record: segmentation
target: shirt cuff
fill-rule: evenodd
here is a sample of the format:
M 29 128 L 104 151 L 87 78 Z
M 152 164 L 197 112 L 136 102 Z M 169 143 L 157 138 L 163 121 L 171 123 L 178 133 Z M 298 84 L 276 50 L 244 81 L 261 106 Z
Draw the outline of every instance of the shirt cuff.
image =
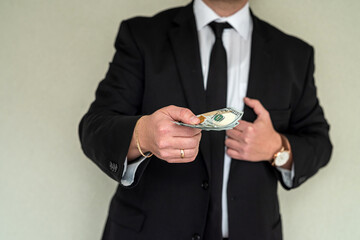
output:
M 291 169 L 291 170 L 286 169 L 279 167 L 277 167 L 277 170 L 280 171 L 284 183 L 288 188 L 292 188 L 293 184 L 293 180 L 295 175 L 294 163 L 293 162 Z
M 147 158 L 142 156 L 136 160 L 135 160 L 130 163 L 128 163 L 127 157 L 125 160 L 124 164 L 124 168 L 121 180 L 121 184 L 124 186 L 129 186 L 134 182 L 136 171 L 139 166 L 139 165 Z M 146 156 L 149 156 L 150 154 L 151 153 L 147 153 Z

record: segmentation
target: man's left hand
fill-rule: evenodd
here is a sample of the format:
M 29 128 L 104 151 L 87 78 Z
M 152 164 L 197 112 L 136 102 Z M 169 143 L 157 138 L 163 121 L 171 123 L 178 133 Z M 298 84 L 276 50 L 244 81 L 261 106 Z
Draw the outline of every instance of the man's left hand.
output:
M 227 148 L 226 153 L 233 159 L 256 162 L 258 161 L 271 160 L 274 154 L 279 151 L 282 145 L 280 134 L 276 132 L 272 124 L 269 112 L 263 107 L 259 100 L 247 98 L 243 98 L 245 104 L 253 109 L 257 116 L 256 120 L 252 123 L 242 120 L 239 121 L 239 125 L 233 129 L 226 131 L 227 137 L 225 144 Z

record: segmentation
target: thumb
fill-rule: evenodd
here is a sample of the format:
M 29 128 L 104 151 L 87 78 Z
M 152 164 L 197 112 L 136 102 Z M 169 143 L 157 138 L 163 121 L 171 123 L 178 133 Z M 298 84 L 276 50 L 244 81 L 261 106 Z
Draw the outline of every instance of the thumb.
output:
M 196 116 L 190 109 L 174 106 L 169 106 L 167 110 L 168 115 L 173 119 L 173 120 L 182 122 L 188 124 L 199 124 L 200 122 L 200 121 Z
M 267 111 L 260 102 L 260 101 L 256 99 L 252 99 L 247 97 L 244 98 L 244 103 L 251 108 L 252 108 L 258 117 L 262 117 L 268 113 Z

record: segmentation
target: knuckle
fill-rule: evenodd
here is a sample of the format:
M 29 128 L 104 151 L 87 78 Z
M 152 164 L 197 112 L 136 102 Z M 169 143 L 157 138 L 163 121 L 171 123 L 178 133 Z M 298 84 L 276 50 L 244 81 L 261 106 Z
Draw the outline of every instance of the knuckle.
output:
M 180 113 L 180 117 L 184 118 L 190 115 L 191 113 L 191 111 L 189 109 L 185 108 L 181 108 Z
M 226 139 L 225 141 L 225 145 L 228 146 L 232 146 L 232 141 L 230 139 Z
M 190 161 L 194 161 L 196 157 L 197 153 L 197 150 L 195 149 L 191 149 L 188 154 L 188 157 Z
M 229 156 L 230 154 L 230 149 L 228 148 L 226 148 L 226 152 Z
M 227 150 L 227 154 L 231 157 L 233 158 L 237 158 L 238 156 L 236 155 L 238 155 L 236 150 L 235 152 L 233 149 L 232 149 L 228 148 Z
M 164 138 L 162 138 L 158 140 L 158 145 L 159 149 L 164 149 L 168 147 L 169 145 L 169 141 Z
M 193 161 L 196 159 L 198 152 L 199 151 L 195 150 L 192 155 L 191 158 L 192 162 Z
M 169 110 L 176 108 L 175 107 L 174 105 L 170 105 L 166 107 L 165 108 Z
M 184 117 L 186 112 L 184 108 L 181 108 L 179 113 L 180 117 Z
M 190 156 L 185 159 L 183 160 L 186 162 L 192 162 L 197 158 L 194 156 Z
M 160 126 L 159 125 L 158 130 L 160 135 L 166 135 L 169 131 L 168 127 L 164 125 Z
M 233 157 L 233 156 L 229 148 L 226 150 L 226 154 L 231 157 Z

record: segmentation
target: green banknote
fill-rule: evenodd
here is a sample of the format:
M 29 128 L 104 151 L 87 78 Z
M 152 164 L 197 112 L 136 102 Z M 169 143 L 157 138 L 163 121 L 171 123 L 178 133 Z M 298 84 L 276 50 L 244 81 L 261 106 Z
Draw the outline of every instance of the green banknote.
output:
M 197 115 L 197 116 L 200 120 L 200 123 L 195 125 L 182 123 L 183 122 L 174 122 L 179 125 L 184 126 L 195 128 L 197 128 L 208 131 L 217 131 L 228 130 L 233 128 L 239 124 L 239 122 L 238 122 L 241 118 L 243 114 L 243 112 L 238 111 L 233 108 L 229 107 L 210 112 Z

